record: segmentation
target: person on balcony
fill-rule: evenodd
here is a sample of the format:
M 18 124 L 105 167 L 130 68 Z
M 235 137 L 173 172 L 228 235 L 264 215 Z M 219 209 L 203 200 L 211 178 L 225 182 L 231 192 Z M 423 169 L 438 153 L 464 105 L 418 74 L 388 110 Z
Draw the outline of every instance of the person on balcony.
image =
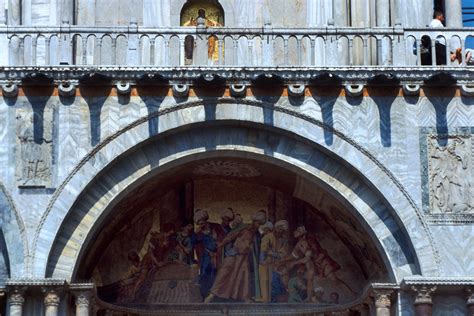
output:
M 466 48 L 464 52 L 465 52 L 465 64 L 468 65 L 474 65 L 474 60 L 473 56 L 474 52 L 474 49 L 468 48 Z M 454 53 L 451 53 L 451 62 L 457 61 L 459 65 L 462 63 L 462 49 L 458 47 Z
M 436 38 L 435 43 L 436 61 L 436 65 L 446 65 L 446 46 L 445 41 L 440 34 L 435 35 L 437 36 L 432 36 Z M 429 25 L 430 28 L 444 28 L 444 13 L 438 10 L 435 10 L 433 14 L 433 19 Z

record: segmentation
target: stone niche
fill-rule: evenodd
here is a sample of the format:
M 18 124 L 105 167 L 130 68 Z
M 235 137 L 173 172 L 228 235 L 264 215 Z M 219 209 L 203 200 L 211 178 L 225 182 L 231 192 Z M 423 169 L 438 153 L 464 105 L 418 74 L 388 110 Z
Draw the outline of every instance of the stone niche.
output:
M 53 127 L 54 109 L 46 107 L 43 111 L 38 112 L 31 109 L 23 108 L 17 108 L 16 113 L 16 179 L 18 187 L 26 188 L 45 187 L 51 187 L 52 183 L 53 145 Z

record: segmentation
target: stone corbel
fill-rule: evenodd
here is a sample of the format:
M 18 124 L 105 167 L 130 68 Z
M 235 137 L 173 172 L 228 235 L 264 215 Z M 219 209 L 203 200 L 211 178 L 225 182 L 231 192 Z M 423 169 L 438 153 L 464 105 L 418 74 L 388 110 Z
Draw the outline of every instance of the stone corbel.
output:
M 412 290 L 416 293 L 415 302 L 414 300 L 415 312 L 416 316 L 432 316 L 432 293 L 436 292 L 437 287 L 435 286 L 419 285 L 421 286 L 411 286 Z
M 240 98 L 246 96 L 247 86 L 244 84 L 231 84 L 230 87 L 230 93 L 232 97 Z
M 188 97 L 189 93 L 189 85 L 185 84 L 174 84 L 172 88 L 174 98 L 175 97 L 179 97 L 183 98 Z
M 364 86 L 363 84 L 347 84 L 346 86 L 345 84 L 345 89 L 346 95 L 353 97 L 358 97 L 362 95 L 363 94 Z
M 13 83 L 9 83 L 2 85 L 2 93 L 4 97 L 13 98 L 18 96 L 18 85 Z
M 410 96 L 415 96 L 419 95 L 421 87 L 421 85 L 417 84 L 404 84 L 402 88 L 404 94 Z
M 474 85 L 464 84 L 463 83 L 460 87 L 461 94 L 464 96 L 473 96 L 474 94 Z
M 121 95 L 126 95 L 130 94 L 131 90 L 131 85 L 129 82 L 125 82 L 121 81 L 119 82 L 117 82 L 116 85 L 117 92 Z
M 305 85 L 303 84 L 289 84 L 288 87 L 288 95 L 291 97 L 300 97 L 304 96 L 305 90 Z
M 60 96 L 65 97 L 70 97 L 75 96 L 76 90 L 76 85 L 70 82 L 66 82 L 61 82 L 58 86 L 58 91 Z

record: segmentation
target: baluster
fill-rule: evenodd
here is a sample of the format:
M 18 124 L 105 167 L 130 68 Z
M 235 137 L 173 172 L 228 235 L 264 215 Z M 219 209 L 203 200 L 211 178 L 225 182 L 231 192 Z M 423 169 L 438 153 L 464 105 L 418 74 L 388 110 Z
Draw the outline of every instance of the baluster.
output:
M 435 66 L 436 64 L 436 38 L 431 38 L 431 44 L 432 60 L 432 65 Z
M 50 44 L 51 40 L 50 37 L 46 37 L 45 40 L 45 61 L 46 65 L 51 65 L 51 64 L 50 55 L 51 57 L 50 50 L 51 49 Z
M 87 36 L 86 38 L 82 38 L 82 64 L 85 65 L 87 64 Z
M 369 59 L 370 61 L 369 41 L 369 38 L 367 37 L 363 37 L 363 57 L 363 63 L 364 65 L 368 65 L 370 64 Z
M 180 36 L 179 39 L 179 58 L 180 66 L 184 66 L 185 64 L 185 37 Z
M 301 38 L 297 38 L 297 55 L 298 65 L 302 65 L 302 40 Z
M 166 65 L 170 65 L 170 38 L 168 37 L 166 37 L 164 41 L 165 50 L 164 63 Z
M 384 58 L 383 43 L 382 44 L 383 39 L 381 38 L 376 37 L 377 49 L 377 61 L 376 65 L 386 65 L 385 62 Z
M 234 39 L 233 40 L 233 59 L 234 59 L 233 61 L 235 66 L 239 65 L 238 64 L 238 40 Z
M 37 65 L 37 42 L 38 38 L 37 36 L 32 38 L 32 45 L 31 60 L 31 64 L 33 65 Z
M 316 48 L 315 50 L 316 40 L 313 38 L 312 37 L 310 41 L 311 49 L 310 54 L 311 54 L 310 58 L 310 62 L 312 66 L 316 65 Z
M 248 39 L 247 43 L 248 45 L 248 52 L 247 61 L 248 65 L 254 65 L 253 60 L 253 46 L 254 42 L 253 42 L 255 37 L 251 39 Z
M 422 65 L 421 50 L 422 45 L 421 38 L 419 39 L 415 39 L 416 43 L 417 55 L 417 65 L 420 66 Z
M 285 66 L 288 66 L 289 64 L 289 53 L 288 40 L 289 40 L 286 36 L 284 39 L 284 62 Z
M 465 42 L 467 39 L 467 37 L 463 37 L 461 40 L 461 54 L 462 66 L 466 66 L 466 60 L 465 51 L 466 47 L 465 46 Z M 447 53 L 447 57 L 451 58 L 450 57 L 450 54 Z M 446 45 L 447 47 L 448 49 L 448 45 Z M 450 58 L 449 61 L 450 63 Z
M 113 65 L 116 65 L 117 63 L 117 39 L 116 37 L 112 37 L 112 53 L 111 51 L 112 56 L 111 61 Z
M 349 65 L 352 66 L 354 65 L 353 46 L 353 38 L 351 38 L 353 37 L 349 38 Z
M 150 38 L 150 65 L 155 65 L 155 38 Z
M 225 59 L 224 61 L 225 56 L 224 55 L 224 48 L 223 41 L 224 41 L 222 37 L 218 37 L 218 53 L 219 65 L 221 65 L 221 66 L 225 64 Z
M 97 38 L 96 46 L 97 52 L 95 55 L 97 55 L 97 62 L 94 64 L 98 65 L 101 65 L 101 61 L 102 45 L 102 38 Z
M 18 39 L 20 40 L 19 47 L 19 54 L 20 56 L 19 61 L 19 65 L 23 65 L 25 64 L 25 60 L 24 43 L 25 38 L 23 37 Z

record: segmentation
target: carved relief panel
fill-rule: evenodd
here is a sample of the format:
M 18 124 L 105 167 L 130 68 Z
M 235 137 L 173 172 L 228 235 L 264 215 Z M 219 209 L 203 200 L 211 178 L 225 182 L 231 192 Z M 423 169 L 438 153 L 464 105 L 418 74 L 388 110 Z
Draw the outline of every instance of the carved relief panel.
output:
M 19 187 L 50 187 L 52 175 L 53 133 L 53 120 L 54 110 L 51 108 L 45 108 L 41 111 L 33 111 L 30 109 L 19 108 L 16 112 L 16 179 Z
M 461 134 L 444 136 L 442 143 L 439 136 L 432 134 L 428 134 L 426 139 L 427 163 L 426 165 L 429 202 L 428 213 L 433 215 L 450 216 L 450 215 L 457 216 L 461 214 L 474 214 L 474 180 L 473 165 L 474 139 L 471 134 Z

